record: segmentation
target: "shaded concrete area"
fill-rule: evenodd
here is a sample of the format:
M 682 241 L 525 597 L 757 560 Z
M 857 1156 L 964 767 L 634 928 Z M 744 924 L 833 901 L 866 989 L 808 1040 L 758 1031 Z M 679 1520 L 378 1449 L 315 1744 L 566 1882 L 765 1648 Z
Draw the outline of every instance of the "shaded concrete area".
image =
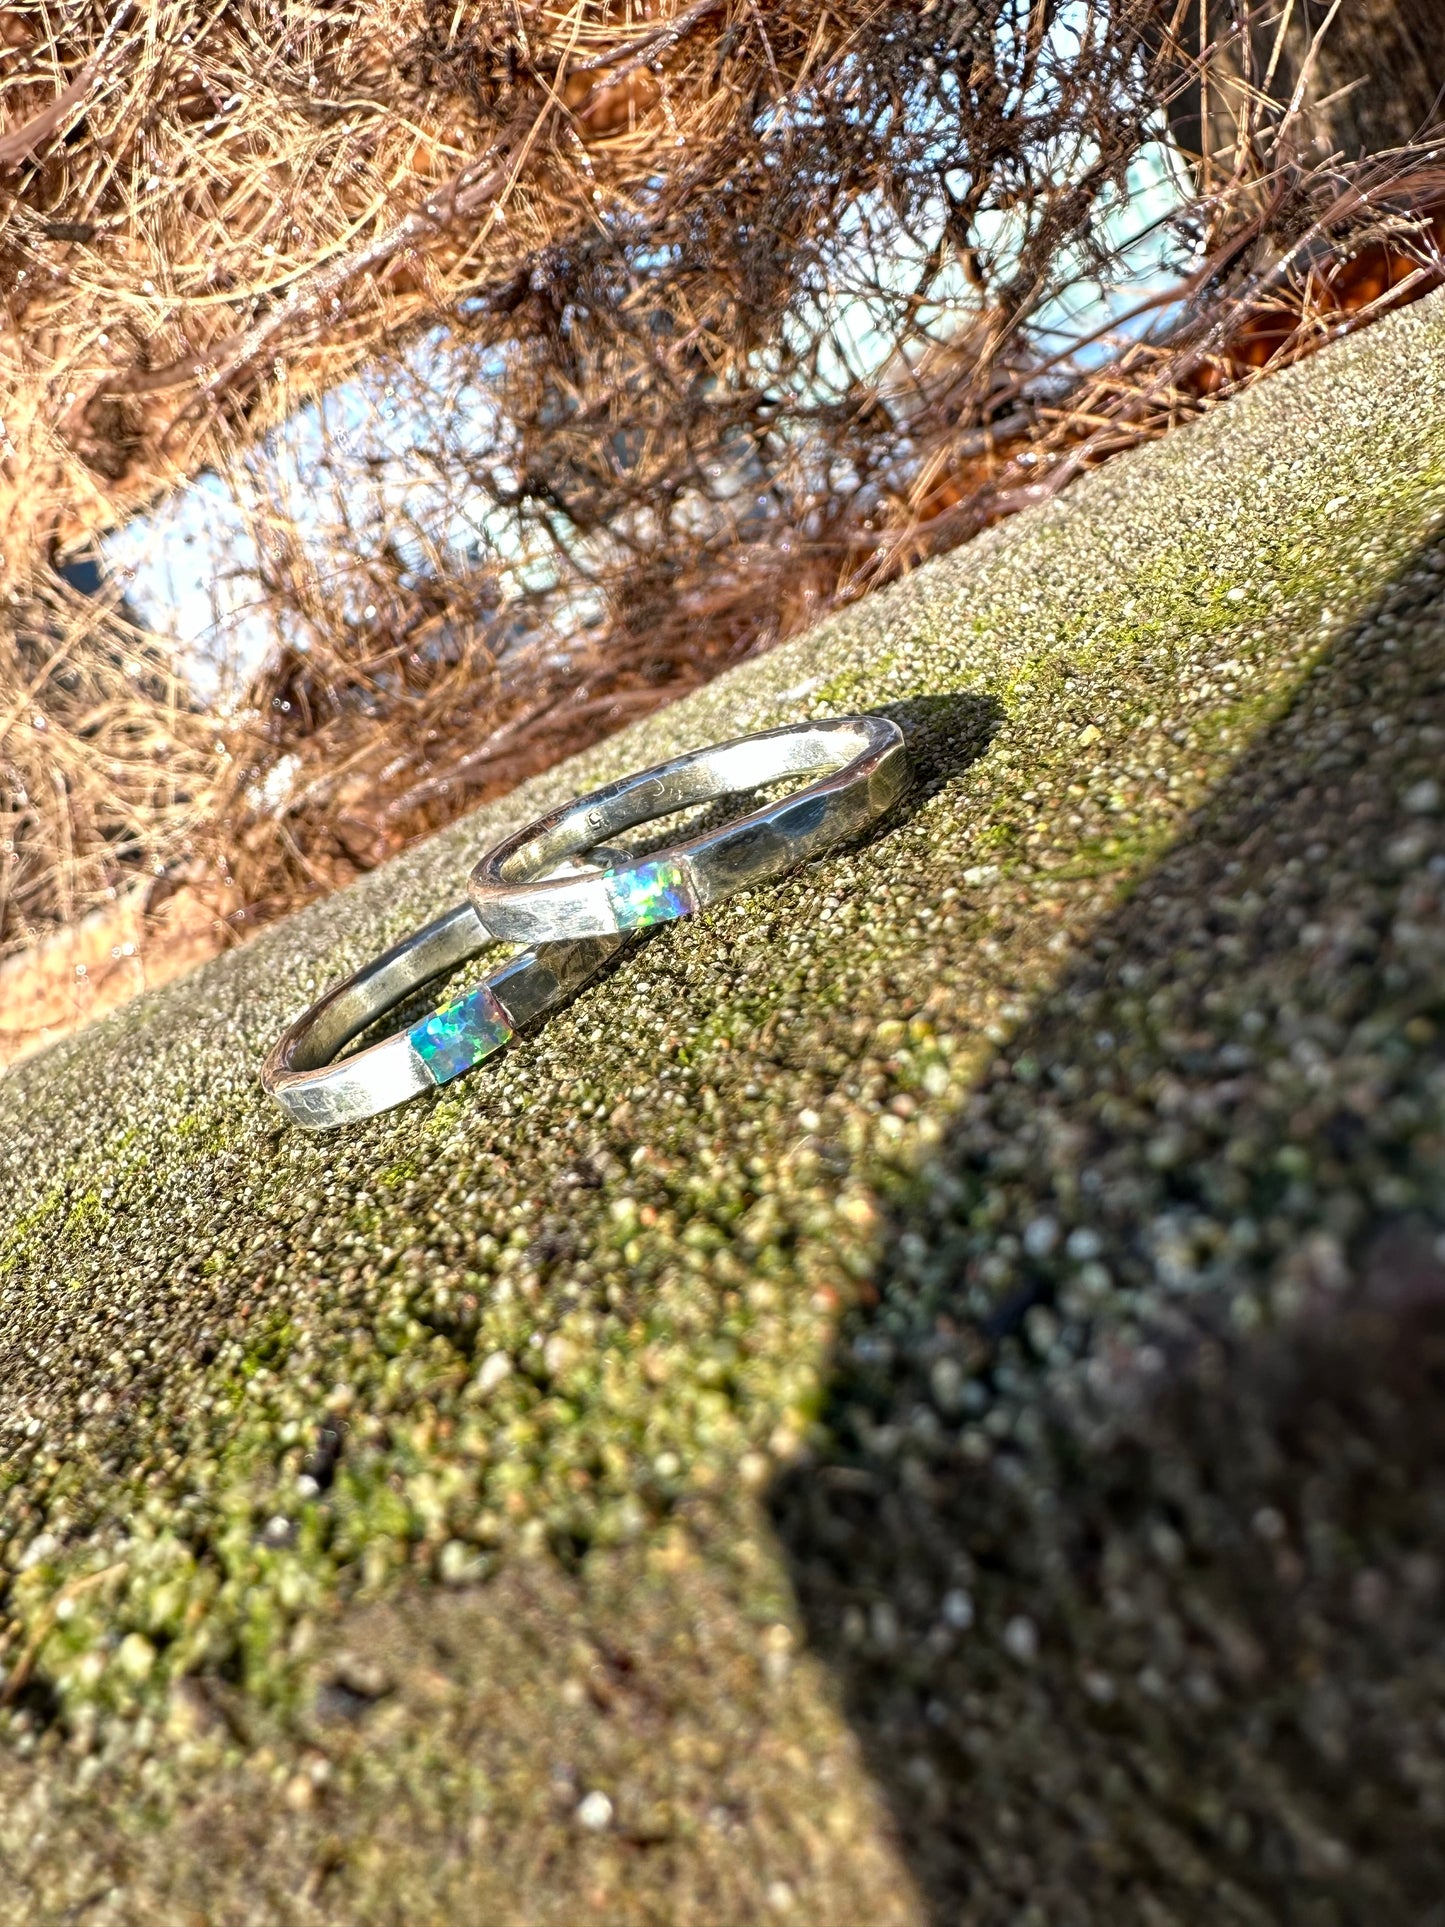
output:
M 1433 1917 L 1441 1775 L 1438 1420 L 1441 1152 L 1441 520 L 1445 513 L 1445 310 L 1434 300 L 1393 318 L 533 785 L 335 897 L 12 1072 L 0 1083 L 0 1877 L 29 1919 L 88 1921 L 770 1921 L 1343 1921 Z M 854 707 L 899 714 L 921 765 L 911 802 L 864 844 L 643 943 L 546 1028 L 434 1098 L 328 1139 L 288 1131 L 255 1084 L 274 1032 L 324 984 L 455 899 L 466 860 L 500 823 L 691 743 Z
M 848 1320 L 826 1412 L 830 1446 L 780 1481 L 772 1502 L 814 1648 L 832 1664 L 936 1921 L 1433 1921 L 1445 1890 L 1445 1678 L 1438 1639 L 1445 1594 L 1445 1054 L 1445 550 L 1434 548 L 1337 644 L 1122 910 L 1090 931 L 1061 983 L 1001 1051 L 921 1176 L 891 1211 L 875 1303 Z

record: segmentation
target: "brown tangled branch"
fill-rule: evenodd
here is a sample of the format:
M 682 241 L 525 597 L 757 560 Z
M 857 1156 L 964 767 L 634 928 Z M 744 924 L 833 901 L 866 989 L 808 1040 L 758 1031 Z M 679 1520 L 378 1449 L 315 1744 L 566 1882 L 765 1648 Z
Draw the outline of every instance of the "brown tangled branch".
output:
M 0 818 L 0 950 L 109 904 L 204 886 L 232 931 L 330 887 L 523 776 L 845 603 L 1442 277 L 1445 179 L 1402 84 L 1398 152 L 1345 153 L 1326 138 L 1361 19 L 1380 40 L 1385 0 L 1361 0 L 1327 26 L 1273 0 L 1127 0 L 1076 12 L 1013 0 L 557 0 L 464 10 L 433 0 L 164 0 L 144 12 L 83 0 L 23 0 L 0 15 Z M 200 556 L 219 607 L 215 690 L 100 570 L 72 558 L 207 473 L 206 523 L 180 522 L 168 554 Z M 1060 304 L 1094 281 L 1120 288 L 1119 311 L 1057 332 Z
M 707 17 L 719 11 L 724 0 L 695 0 L 676 19 L 617 48 L 581 63 L 574 71 L 583 75 L 606 69 L 569 107 L 558 90 L 567 64 L 562 58 L 539 106 L 528 100 L 519 107 L 508 130 L 482 155 L 467 164 L 377 238 L 311 273 L 288 291 L 286 298 L 244 334 L 218 344 L 208 355 L 187 355 L 154 372 L 131 375 L 108 386 L 104 393 L 153 394 L 201 378 L 199 401 L 212 402 L 299 321 L 315 317 L 357 279 L 380 272 L 407 250 L 423 248 L 447 231 L 476 221 L 498 204 L 516 180 L 519 164 L 556 115 L 570 113 L 581 124 L 604 95 L 627 81 L 666 48 L 674 46 Z

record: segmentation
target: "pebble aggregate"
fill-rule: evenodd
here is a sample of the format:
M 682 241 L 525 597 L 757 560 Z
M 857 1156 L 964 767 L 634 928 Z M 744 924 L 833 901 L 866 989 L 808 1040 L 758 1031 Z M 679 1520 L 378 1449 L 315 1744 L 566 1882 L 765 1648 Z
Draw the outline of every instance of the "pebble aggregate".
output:
M 1445 1884 L 1445 1676 L 1438 1639 L 1445 1547 L 1445 305 L 1419 303 L 605 745 L 340 894 L 0 1080 L 0 1864 L 30 1919 L 571 1920 L 859 1919 L 904 1923 L 1426 1920 Z M 856 707 L 886 709 L 910 737 L 915 790 L 874 835 L 786 881 L 652 933 L 544 1027 L 436 1096 L 326 1139 L 289 1130 L 255 1084 L 273 1034 L 325 985 L 448 904 L 490 830 L 692 744 Z

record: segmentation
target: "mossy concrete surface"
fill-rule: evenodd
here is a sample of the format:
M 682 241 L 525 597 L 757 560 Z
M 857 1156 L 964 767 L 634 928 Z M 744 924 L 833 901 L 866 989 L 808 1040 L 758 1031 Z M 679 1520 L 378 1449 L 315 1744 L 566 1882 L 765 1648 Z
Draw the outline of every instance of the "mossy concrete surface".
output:
M 340 894 L 0 1081 L 0 1608 L 0 1890 L 31 1921 L 1326 1922 L 1439 1919 L 1445 1803 L 1445 1439 L 1442 1435 L 1445 612 L 1445 308 L 1437 298 L 1396 315 L 571 763 Z M 865 708 L 899 717 L 918 772 L 906 804 L 860 845 L 640 943 L 543 1030 L 434 1098 L 327 1138 L 288 1128 L 255 1081 L 273 1035 L 318 989 L 447 905 L 495 827 L 674 750 L 789 719 Z

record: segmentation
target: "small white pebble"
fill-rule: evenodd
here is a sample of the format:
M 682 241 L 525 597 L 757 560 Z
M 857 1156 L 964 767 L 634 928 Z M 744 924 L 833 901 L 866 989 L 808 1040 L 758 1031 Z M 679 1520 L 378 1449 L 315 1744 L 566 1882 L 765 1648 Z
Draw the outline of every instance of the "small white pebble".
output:
M 511 1375 L 513 1368 L 510 1357 L 506 1353 L 498 1351 L 489 1355 L 478 1370 L 475 1381 L 479 1392 L 484 1396 L 489 1395 Z
M 1059 1237 L 1059 1226 L 1052 1217 L 1042 1216 L 1031 1221 L 1025 1229 L 1023 1236 L 1024 1249 L 1032 1258 L 1044 1258 L 1050 1255 L 1056 1247 Z
M 1037 1628 L 1032 1620 L 1024 1615 L 1016 1615 L 1007 1622 L 1003 1634 L 1003 1644 L 1009 1655 L 1022 1665 L 1032 1664 L 1038 1655 L 1039 1641 Z
M 1286 1522 L 1282 1514 L 1273 1507 L 1265 1506 L 1257 1510 L 1252 1521 L 1252 1528 L 1257 1536 L 1269 1543 L 1278 1543 L 1284 1540 L 1287 1530 Z
M 1427 852 L 1429 846 L 1425 837 L 1420 832 L 1409 832 L 1392 840 L 1386 847 L 1384 853 L 1387 863 L 1397 869 L 1408 869 L 1421 862 Z
M 1059 1322 L 1052 1310 L 1042 1305 L 1036 1305 L 1027 1312 L 1024 1322 L 1024 1328 L 1029 1344 L 1039 1357 L 1046 1356 L 1057 1342 L 1059 1334 Z
M 975 1618 L 975 1608 L 971 1595 L 963 1588 L 953 1588 L 945 1596 L 942 1603 L 942 1617 L 946 1625 L 957 1631 L 966 1631 L 973 1626 Z
M 962 1367 L 956 1359 L 946 1356 L 936 1360 L 929 1371 L 930 1387 L 934 1401 L 943 1412 L 950 1413 L 956 1409 L 960 1401 L 964 1379 Z
M 116 1651 L 116 1662 L 120 1670 L 132 1681 L 139 1683 L 147 1679 L 154 1665 L 156 1656 L 154 1647 L 144 1636 L 136 1632 L 131 1632 L 122 1639 Z
M 579 1802 L 575 1810 L 575 1817 L 579 1825 L 588 1831 L 597 1832 L 605 1831 L 611 1824 L 614 1811 L 612 1801 L 606 1793 L 595 1788 Z
M 443 1545 L 438 1556 L 438 1576 L 445 1585 L 463 1585 L 480 1575 L 480 1562 L 470 1546 L 466 1542 L 452 1539 Z
M 1407 813 L 1418 815 L 1429 815 L 1438 813 L 1441 806 L 1441 786 L 1435 779 L 1426 778 L 1415 784 L 1405 792 L 1402 802 Z
M 549 1373 L 555 1378 L 564 1374 L 574 1362 L 574 1348 L 562 1333 L 554 1333 L 546 1339 L 543 1348 L 544 1362 Z

